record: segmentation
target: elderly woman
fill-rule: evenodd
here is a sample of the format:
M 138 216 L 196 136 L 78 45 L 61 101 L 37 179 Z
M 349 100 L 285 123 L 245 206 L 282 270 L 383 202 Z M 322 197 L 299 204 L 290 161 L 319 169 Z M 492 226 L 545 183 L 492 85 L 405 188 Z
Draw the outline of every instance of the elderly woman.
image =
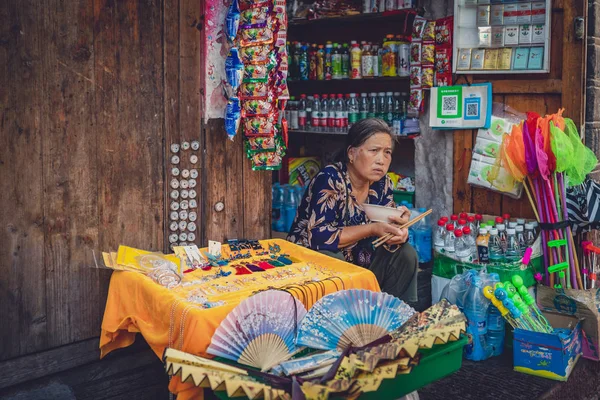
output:
M 391 162 L 394 143 L 394 137 L 386 123 L 379 119 L 372 118 L 359 121 L 349 131 L 345 150 L 338 157 L 336 163 L 326 166 L 310 183 L 298 210 L 297 215 L 287 239 L 300 245 L 335 256 L 342 252 L 346 261 L 371 270 L 376 276 L 382 291 L 411 302 L 417 301 L 416 278 L 418 258 L 414 249 L 407 243 L 408 233 L 406 229 L 399 229 L 397 225 L 408 222 L 411 212 L 405 207 L 398 207 L 402 212 L 400 217 L 390 217 L 389 222 L 373 222 L 368 219 L 363 208 L 363 204 L 372 204 L 395 208 L 391 181 L 387 174 Z M 386 244 L 375 249 L 371 241 L 389 233 L 394 234 Z

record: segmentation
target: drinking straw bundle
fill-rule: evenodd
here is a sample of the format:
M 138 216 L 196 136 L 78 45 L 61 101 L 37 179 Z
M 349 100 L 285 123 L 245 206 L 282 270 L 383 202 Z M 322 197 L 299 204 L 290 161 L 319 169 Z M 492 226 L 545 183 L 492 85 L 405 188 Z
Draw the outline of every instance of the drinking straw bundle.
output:
M 598 162 L 593 152 L 582 143 L 574 123 L 571 119 L 563 118 L 561 109 L 556 113 L 544 117 L 529 111 L 526 120 L 513 127 L 511 134 L 505 136 L 501 146 L 500 155 L 501 162 L 516 181 L 523 182 L 526 193 L 542 230 L 541 234 L 545 269 L 545 284 L 551 286 L 555 285 L 555 274 L 566 275 L 566 287 L 578 289 L 583 288 L 579 263 L 577 258 L 572 234 L 568 219 L 566 200 L 566 186 L 573 186 L 581 184 L 585 178 L 594 168 Z

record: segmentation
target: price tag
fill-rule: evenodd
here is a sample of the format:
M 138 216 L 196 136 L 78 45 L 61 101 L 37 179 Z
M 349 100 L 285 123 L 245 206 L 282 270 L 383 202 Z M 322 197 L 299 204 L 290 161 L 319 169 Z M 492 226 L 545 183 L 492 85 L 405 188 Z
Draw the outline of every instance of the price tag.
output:
M 201 256 L 198 248 L 197 245 L 192 245 L 190 246 L 184 246 L 184 250 L 189 260 L 192 265 L 197 265 L 202 263 L 202 256 Z
M 208 250 L 209 254 L 214 255 L 212 256 L 219 257 L 221 254 L 221 246 L 222 246 L 221 242 L 214 241 L 210 241 L 210 239 L 208 245 Z

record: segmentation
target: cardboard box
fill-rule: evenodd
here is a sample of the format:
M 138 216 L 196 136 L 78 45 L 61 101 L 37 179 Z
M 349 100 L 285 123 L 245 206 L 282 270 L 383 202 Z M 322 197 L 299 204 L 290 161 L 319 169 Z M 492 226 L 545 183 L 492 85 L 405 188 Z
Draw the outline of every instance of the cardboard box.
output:
M 542 24 L 546 22 L 546 6 L 545 2 L 534 2 L 532 3 L 531 4 L 531 22 L 534 23 L 542 23 Z
M 538 285 L 537 296 L 537 303 L 541 310 L 546 311 L 557 312 L 562 314 L 574 316 L 582 320 L 583 350 L 583 357 L 597 361 L 600 361 L 599 341 L 600 333 L 600 288 L 593 290 L 556 289 Z
M 517 4 L 505 4 L 504 7 L 503 24 L 508 25 L 517 24 L 518 18 L 518 8 Z
M 526 24 L 531 23 L 531 13 L 532 9 L 531 7 L 531 3 L 523 3 L 517 5 L 518 14 L 517 15 L 517 21 L 515 21 L 519 24 Z
M 542 333 L 519 329 L 514 329 L 513 350 L 513 356 L 514 370 L 520 372 L 545 378 L 566 382 L 582 352 L 582 344 L 581 323 L 578 318 L 556 313 L 543 313 L 555 329 L 559 328 L 564 329 L 563 333 Z

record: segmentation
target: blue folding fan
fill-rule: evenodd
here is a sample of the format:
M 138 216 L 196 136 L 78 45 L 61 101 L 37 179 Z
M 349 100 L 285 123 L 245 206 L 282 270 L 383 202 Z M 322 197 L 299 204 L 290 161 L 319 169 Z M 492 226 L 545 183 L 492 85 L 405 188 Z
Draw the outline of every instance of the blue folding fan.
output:
M 343 350 L 350 346 L 358 347 L 366 345 L 399 328 L 415 313 L 414 309 L 399 299 L 386 293 L 352 289 L 335 292 L 320 299 L 310 310 L 301 322 L 299 329 L 297 344 L 325 350 Z
M 291 295 L 283 291 L 269 290 L 255 295 L 246 299 L 227 315 L 217 329 L 206 352 L 218 356 L 260 369 L 264 371 L 289 358 L 296 352 L 296 337 L 300 322 L 306 314 L 306 310 L 303 304 Z

